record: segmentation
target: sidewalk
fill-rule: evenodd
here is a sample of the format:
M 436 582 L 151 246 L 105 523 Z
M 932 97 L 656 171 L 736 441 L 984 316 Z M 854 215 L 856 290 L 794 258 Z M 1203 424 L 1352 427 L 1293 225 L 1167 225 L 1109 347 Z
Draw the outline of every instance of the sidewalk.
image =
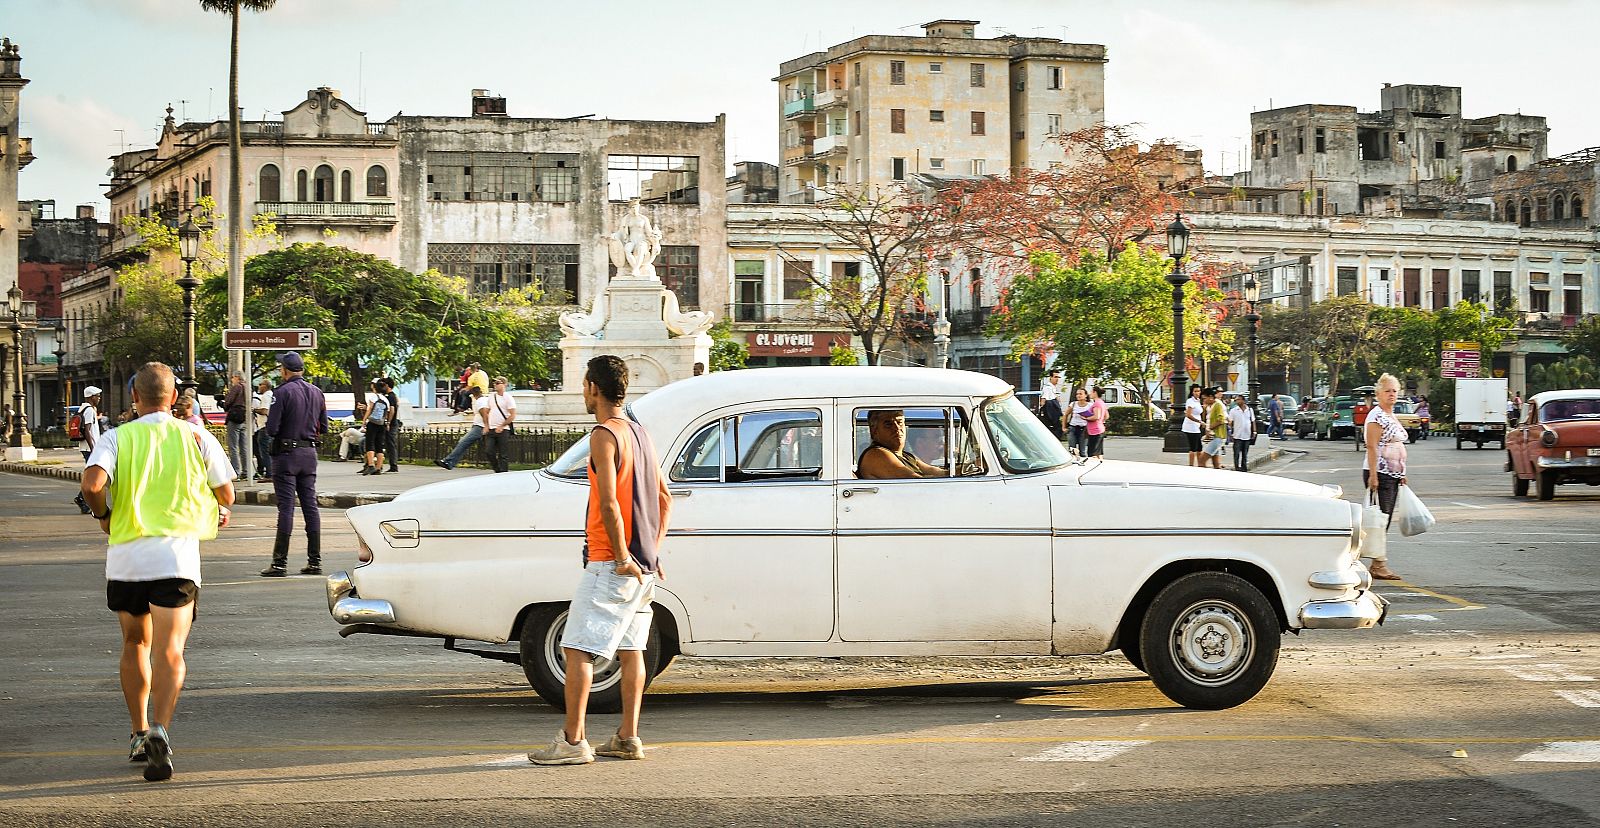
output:
M 318 462 L 318 505 L 331 508 L 347 508 L 368 503 L 385 502 L 410 489 L 433 483 L 489 472 L 483 469 L 465 468 L 450 471 L 431 465 L 400 465 L 401 472 L 376 476 L 360 476 L 362 464 L 356 461 L 336 462 L 324 459 Z M 80 481 L 84 464 L 81 453 L 74 449 L 39 450 L 39 462 L 35 464 L 0 462 L 0 471 Z M 235 483 L 237 503 L 256 505 L 276 505 L 271 483 Z
M 1105 459 L 1185 465 L 1187 461 L 1187 453 L 1163 453 L 1164 438 L 1154 437 L 1129 437 L 1107 436 L 1105 444 Z M 1251 449 L 1250 464 L 1252 473 L 1262 472 L 1275 461 L 1285 460 L 1305 453 L 1291 448 L 1292 441 L 1271 440 L 1262 435 Z M 1224 453 L 1222 460 L 1223 468 L 1232 469 L 1232 451 L 1230 446 Z

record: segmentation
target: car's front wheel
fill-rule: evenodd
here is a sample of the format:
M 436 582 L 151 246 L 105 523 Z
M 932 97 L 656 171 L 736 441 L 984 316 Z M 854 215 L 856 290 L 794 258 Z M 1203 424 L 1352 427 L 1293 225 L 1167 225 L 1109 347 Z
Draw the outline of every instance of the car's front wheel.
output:
M 533 607 L 523 622 L 520 639 L 520 661 L 530 686 L 547 702 L 558 709 L 565 710 L 565 678 L 566 660 L 560 644 L 568 614 L 568 607 L 564 603 Z M 593 680 L 588 706 L 589 712 L 614 713 L 621 710 L 621 666 L 619 660 L 594 658 L 593 663 Z M 646 686 L 660 671 L 661 640 L 656 624 L 652 624 L 644 653 Z
M 1513 467 L 1512 471 L 1513 481 L 1513 492 L 1515 497 L 1527 496 L 1529 489 L 1529 480 L 1519 476 Z
M 1551 471 L 1547 471 L 1538 473 L 1538 499 L 1542 501 L 1548 501 L 1554 498 L 1557 479 L 1556 473 Z
M 1163 695 L 1186 707 L 1198 709 L 1227 709 L 1251 700 L 1267 683 L 1276 667 L 1281 635 L 1278 618 L 1268 600 L 1253 584 L 1233 574 L 1199 571 L 1172 582 L 1157 595 L 1143 618 L 1140 637 L 1145 670 Z

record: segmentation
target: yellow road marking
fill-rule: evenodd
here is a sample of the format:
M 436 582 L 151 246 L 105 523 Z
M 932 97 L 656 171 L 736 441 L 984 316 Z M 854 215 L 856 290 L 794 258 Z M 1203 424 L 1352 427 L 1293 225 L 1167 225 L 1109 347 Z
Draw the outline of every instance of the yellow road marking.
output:
M 1233 742 L 1256 743 L 1341 743 L 1375 745 L 1488 744 L 1529 744 L 1570 741 L 1600 741 L 1600 736 L 1530 736 L 1508 737 L 1469 736 L 1430 737 L 1382 737 L 1329 734 L 1281 734 L 1227 735 L 1222 734 L 1162 735 L 1143 733 L 1138 735 L 1060 734 L 1045 736 L 1013 736 L 971 737 L 955 736 L 838 738 L 651 742 L 651 748 L 769 748 L 778 747 L 819 748 L 935 745 L 1038 744 L 1088 740 L 1113 742 L 1212 743 Z M 247 747 L 183 747 L 185 755 L 209 754 L 218 755 L 299 752 L 322 753 L 345 752 L 376 752 L 422 754 L 461 753 L 503 753 L 539 745 L 497 744 L 407 745 L 258 745 Z M 73 751 L 0 752 L 0 760 L 38 758 L 99 757 L 118 754 L 116 750 L 77 750 Z
M 1389 582 L 1389 583 L 1405 587 L 1405 588 L 1446 602 L 1455 605 L 1449 609 L 1443 611 L 1462 611 L 1484 609 L 1484 605 L 1478 605 L 1464 599 L 1444 594 L 1421 587 L 1402 580 Z

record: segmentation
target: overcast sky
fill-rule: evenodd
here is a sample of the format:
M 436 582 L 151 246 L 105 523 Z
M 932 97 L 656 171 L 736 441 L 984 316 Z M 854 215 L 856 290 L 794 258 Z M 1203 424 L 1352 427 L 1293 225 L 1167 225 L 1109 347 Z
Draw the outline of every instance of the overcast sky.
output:
M 248 119 L 279 116 L 317 86 L 333 86 L 377 122 L 396 114 L 466 115 L 472 87 L 505 95 L 512 116 L 563 117 L 594 113 L 602 117 L 702 121 L 727 113 L 729 160 L 777 160 L 775 71 L 779 62 L 865 34 L 920 34 L 919 24 L 942 17 L 980 19 L 980 37 L 1010 33 L 1108 45 L 1107 118 L 1141 124 L 1145 138 L 1173 138 L 1204 150 L 1208 171 L 1233 172 L 1246 145 L 1251 110 L 1302 103 L 1344 104 L 1375 110 L 1383 82 L 1461 85 L 1467 117 L 1518 112 L 1548 117 L 1552 155 L 1600 143 L 1600 115 L 1590 91 L 1592 36 L 1600 27 L 1600 4 L 1593 0 L 1042 0 L 807 0 L 781 3 L 764 0 L 587 0 L 279 0 L 276 10 L 243 20 L 241 101 Z M 25 77 L 22 134 L 32 136 L 38 160 L 21 175 L 21 198 L 58 200 L 58 215 L 70 215 L 74 204 L 95 203 L 104 217 L 103 184 L 110 154 L 153 144 L 168 101 L 191 121 L 222 117 L 227 106 L 228 18 L 201 12 L 195 0 L 0 0 L 0 33 L 21 44 Z

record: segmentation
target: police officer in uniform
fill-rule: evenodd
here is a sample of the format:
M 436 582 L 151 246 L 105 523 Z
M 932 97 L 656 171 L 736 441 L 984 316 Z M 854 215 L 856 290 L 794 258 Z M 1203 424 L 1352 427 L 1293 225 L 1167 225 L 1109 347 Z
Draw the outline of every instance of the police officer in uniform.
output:
M 294 522 L 293 511 L 298 497 L 306 526 L 308 564 L 299 572 L 312 575 L 320 574 L 320 514 L 317 502 L 316 483 L 318 460 L 317 446 L 327 427 L 326 403 L 322 392 L 303 378 L 304 361 L 296 351 L 279 355 L 281 379 L 268 414 L 266 430 L 270 439 L 271 464 L 278 519 L 271 565 L 259 573 L 265 577 L 281 577 L 287 574 L 288 550 Z

